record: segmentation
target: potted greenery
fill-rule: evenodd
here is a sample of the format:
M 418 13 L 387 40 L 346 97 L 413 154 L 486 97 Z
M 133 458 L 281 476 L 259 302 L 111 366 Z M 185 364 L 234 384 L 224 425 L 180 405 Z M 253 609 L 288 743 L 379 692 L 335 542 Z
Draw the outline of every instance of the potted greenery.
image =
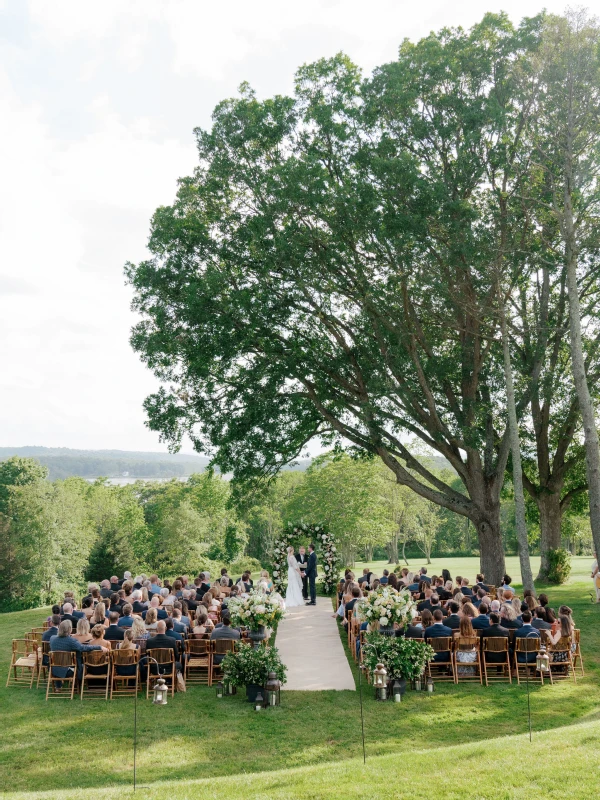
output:
M 421 640 L 386 636 L 374 631 L 366 634 L 363 656 L 364 663 L 371 672 L 375 669 L 378 663 L 382 663 L 386 669 L 389 681 L 399 680 L 401 685 L 401 693 L 403 694 L 406 688 L 406 681 L 415 679 L 422 675 L 428 662 L 434 655 L 434 650 L 430 645 Z
M 242 643 L 237 652 L 230 652 L 225 655 L 222 664 L 225 681 L 238 687 L 245 686 L 247 698 L 250 702 L 254 702 L 259 691 L 263 690 L 270 673 L 274 672 L 277 678 L 283 685 L 286 681 L 286 668 L 280 659 L 278 650 L 274 647 L 267 647 L 261 646 L 255 649 L 250 643 Z

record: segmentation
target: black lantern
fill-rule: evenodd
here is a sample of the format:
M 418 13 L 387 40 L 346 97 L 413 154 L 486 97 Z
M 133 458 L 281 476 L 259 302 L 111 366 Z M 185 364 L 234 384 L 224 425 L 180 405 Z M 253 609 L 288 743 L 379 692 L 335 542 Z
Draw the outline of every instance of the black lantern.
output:
M 270 672 L 267 680 L 266 687 L 267 706 L 271 707 L 280 705 L 280 700 L 281 682 L 278 680 L 275 672 Z
M 428 693 L 430 693 L 430 694 L 434 692 L 434 685 L 432 677 L 430 675 L 427 680 L 426 688 Z
M 375 689 L 375 699 L 383 701 L 387 700 L 387 671 L 382 663 L 378 663 L 373 672 L 373 681 Z
M 261 710 L 262 710 L 264 702 L 263 694 L 259 691 L 256 697 L 255 704 L 255 709 L 257 712 Z
M 400 681 L 396 679 L 393 683 L 392 688 L 393 698 L 394 702 L 399 703 L 402 701 L 402 689 Z
M 220 680 L 217 684 L 216 691 L 216 696 L 218 699 L 222 699 L 224 695 L 224 689 L 223 684 Z

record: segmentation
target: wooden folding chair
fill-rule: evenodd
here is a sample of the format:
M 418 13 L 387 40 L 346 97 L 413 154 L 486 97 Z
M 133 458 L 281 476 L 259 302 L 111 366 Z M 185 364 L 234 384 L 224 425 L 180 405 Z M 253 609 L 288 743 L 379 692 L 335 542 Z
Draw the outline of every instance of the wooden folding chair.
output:
M 135 696 L 139 688 L 139 670 L 140 650 L 125 650 L 115 649 L 110 652 L 111 671 L 110 684 L 110 701 L 115 696 Z M 125 671 L 134 674 L 123 674 Z
M 42 641 L 40 650 L 41 651 L 38 658 L 38 668 L 36 688 L 40 688 L 40 681 L 43 685 L 48 680 L 49 670 L 49 661 L 50 645 L 49 641 Z
M 454 640 L 454 650 L 453 654 L 456 680 L 455 683 L 462 681 L 476 680 L 482 685 L 482 670 L 480 648 L 480 638 L 476 635 L 474 636 L 460 636 Z M 476 656 L 475 662 L 470 663 L 458 661 L 458 652 L 472 652 L 474 649 Z M 459 666 L 472 667 L 474 670 L 473 674 L 459 674 Z
M 13 639 L 11 657 L 7 679 L 6 686 L 24 686 L 28 688 L 32 688 L 38 669 L 38 659 L 37 648 L 35 642 L 28 638 L 22 639 Z
M 538 654 L 541 644 L 540 638 L 530 637 L 532 638 L 516 638 L 514 650 L 513 663 L 516 674 L 518 686 L 520 685 L 522 674 L 531 681 L 540 681 L 543 686 L 544 678 L 541 672 L 537 673 L 535 662 L 535 656 L 531 660 L 531 654 Z M 523 655 L 525 660 L 521 663 L 518 659 L 518 655 Z M 550 672 L 550 680 L 552 683 L 552 677 Z
M 146 655 L 155 660 L 158 664 L 151 660 L 148 661 L 147 684 L 147 688 L 146 697 L 149 698 L 153 683 L 162 677 L 167 683 L 170 681 L 171 696 L 173 697 L 176 687 L 176 676 L 175 655 L 173 650 L 169 648 L 154 648 L 146 650 Z M 153 669 L 157 669 L 157 673 L 153 673 Z
M 509 647 L 509 641 L 508 637 L 483 637 L 482 641 L 483 645 L 482 660 L 485 683 L 487 687 L 490 681 L 501 681 L 508 677 L 509 684 L 512 682 Z M 487 655 L 493 655 L 498 659 L 488 661 Z M 488 673 L 488 666 L 491 668 Z
M 575 670 L 578 660 L 580 665 L 581 673 L 581 677 L 584 677 L 584 667 L 580 643 L 580 629 L 574 629 L 573 634 L 573 640 L 575 644 L 575 650 L 573 654 L 572 653 L 573 669 Z
M 215 663 L 215 656 L 219 656 L 227 654 L 229 652 L 234 652 L 237 648 L 237 643 L 235 640 L 221 639 L 216 639 L 211 642 L 213 646 L 211 665 L 211 681 L 210 686 L 217 679 L 222 678 L 223 674 L 221 663 Z
M 186 684 L 204 684 L 210 686 L 212 685 L 212 655 L 213 651 L 212 642 L 208 639 L 191 639 L 185 642 L 185 676 Z
M 428 662 L 427 669 L 427 677 L 433 677 L 432 668 L 441 671 L 436 673 L 437 680 L 448 680 L 457 683 L 454 659 L 453 655 L 454 643 L 453 637 L 436 637 L 427 639 L 427 643 L 433 648 L 436 654 L 448 652 L 448 657 L 443 660 L 432 660 Z
M 65 651 L 50 651 L 49 656 L 49 673 L 46 690 L 46 701 L 50 698 L 63 698 L 67 697 L 72 700 L 74 696 L 75 686 L 77 679 L 77 658 L 75 652 Z M 68 670 L 66 677 L 60 677 L 56 676 L 54 671 L 55 667 Z M 61 683 L 61 687 L 58 687 L 57 683 Z M 68 688 L 64 693 L 63 688 Z
M 345 615 L 347 636 L 348 646 L 351 647 L 352 629 L 352 625 L 353 609 L 348 609 L 350 610 L 345 610 Z
M 226 597 L 230 596 L 231 592 L 231 588 L 229 587 L 221 586 L 220 589 L 221 595 Z
M 110 652 L 100 650 L 96 651 L 85 652 L 82 654 L 83 666 L 83 670 L 80 689 L 80 695 L 81 701 L 84 697 L 98 697 L 104 695 L 104 699 L 107 700 L 109 691 L 111 675 L 111 669 Z
M 561 637 L 555 645 L 550 644 L 548 648 L 550 657 L 550 668 L 549 675 L 551 683 L 555 680 L 567 679 L 572 676 L 576 684 L 576 676 L 574 667 L 573 656 L 571 648 L 572 640 L 570 636 L 566 637 Z M 554 660 L 559 656 L 561 660 Z

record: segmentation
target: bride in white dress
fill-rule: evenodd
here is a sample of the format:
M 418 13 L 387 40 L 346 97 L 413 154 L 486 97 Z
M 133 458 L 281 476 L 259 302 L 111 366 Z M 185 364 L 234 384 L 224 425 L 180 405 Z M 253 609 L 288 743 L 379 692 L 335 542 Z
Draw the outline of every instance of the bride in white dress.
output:
M 295 607 L 304 605 L 305 601 L 302 595 L 302 582 L 300 569 L 294 555 L 294 548 L 290 546 L 287 550 L 288 572 L 288 580 L 285 600 L 287 608 Z

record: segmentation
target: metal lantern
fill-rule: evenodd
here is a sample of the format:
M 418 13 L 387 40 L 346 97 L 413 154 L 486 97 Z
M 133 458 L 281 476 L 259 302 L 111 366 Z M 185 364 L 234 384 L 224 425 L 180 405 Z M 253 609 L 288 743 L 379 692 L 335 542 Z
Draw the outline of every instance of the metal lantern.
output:
M 422 689 L 422 676 L 418 676 L 415 680 L 415 690 L 417 691 L 421 691 Z
M 434 685 L 432 677 L 428 677 L 426 687 L 428 693 L 430 693 L 430 694 L 434 692 Z
M 216 690 L 216 696 L 218 699 L 222 699 L 224 695 L 224 689 L 223 684 L 220 680 L 217 685 Z
M 255 710 L 258 711 L 262 710 L 263 706 L 264 700 L 263 696 L 261 692 L 258 692 L 255 702 Z
M 541 645 L 540 651 L 538 653 L 536 657 L 536 670 L 542 673 L 550 671 L 550 659 L 545 646 Z
M 401 685 L 399 680 L 394 680 L 392 688 L 394 702 L 399 703 L 402 701 Z
M 153 692 L 154 695 L 153 700 L 153 704 L 160 705 L 167 705 L 168 688 L 164 679 L 161 677 L 156 681 Z
M 270 672 L 268 678 L 266 685 L 267 706 L 271 707 L 280 705 L 280 698 L 281 682 L 278 680 L 275 672 Z
M 387 700 L 387 671 L 382 663 L 378 663 L 373 673 L 373 678 L 375 690 L 375 698 L 378 700 Z
M 224 690 L 226 694 L 231 695 L 235 695 L 237 691 L 235 685 L 230 681 L 228 681 L 225 685 Z

